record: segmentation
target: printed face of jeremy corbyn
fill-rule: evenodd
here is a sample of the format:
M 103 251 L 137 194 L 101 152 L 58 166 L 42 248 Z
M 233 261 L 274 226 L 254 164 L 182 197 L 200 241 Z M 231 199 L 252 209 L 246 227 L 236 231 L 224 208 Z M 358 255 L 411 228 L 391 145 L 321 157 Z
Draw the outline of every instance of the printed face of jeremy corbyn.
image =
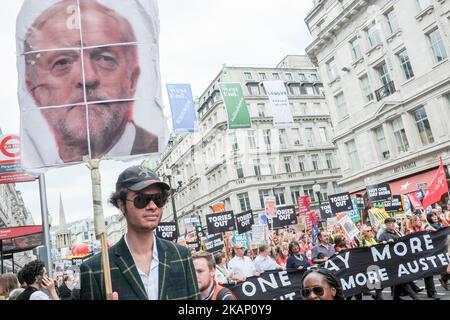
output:
M 26 72 L 26 86 L 33 99 L 41 111 L 55 138 L 61 159 L 65 162 L 79 161 L 83 155 L 88 154 L 90 144 L 91 158 L 99 158 L 110 150 L 123 134 L 127 124 L 133 118 L 133 101 L 140 72 L 137 53 L 136 39 L 132 27 L 129 22 L 114 11 L 92 0 L 80 0 L 80 11 L 75 0 L 63 0 L 43 12 L 34 22 L 27 34 L 25 42 Z

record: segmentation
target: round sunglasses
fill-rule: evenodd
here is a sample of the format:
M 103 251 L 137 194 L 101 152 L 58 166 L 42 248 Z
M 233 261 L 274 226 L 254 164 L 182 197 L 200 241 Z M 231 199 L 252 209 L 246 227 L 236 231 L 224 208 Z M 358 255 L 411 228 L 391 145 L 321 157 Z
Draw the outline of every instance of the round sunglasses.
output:
M 308 288 L 303 288 L 302 291 L 302 296 L 306 298 L 310 296 L 313 291 L 315 295 L 320 297 L 324 295 L 324 288 L 319 286 L 314 286 L 316 287 Z
M 131 200 L 127 199 L 127 201 L 133 202 L 134 206 L 138 209 L 142 209 L 146 207 L 151 201 L 159 208 L 161 208 L 166 204 L 167 200 L 167 196 L 161 193 L 157 193 L 155 194 L 138 194 L 133 198 L 135 199 Z

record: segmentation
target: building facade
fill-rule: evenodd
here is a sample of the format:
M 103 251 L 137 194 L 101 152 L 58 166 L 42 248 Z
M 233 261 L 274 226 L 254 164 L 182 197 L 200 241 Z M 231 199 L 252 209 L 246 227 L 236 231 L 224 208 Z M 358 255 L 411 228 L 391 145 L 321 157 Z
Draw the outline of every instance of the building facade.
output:
M 343 176 L 339 183 L 343 190 L 351 192 L 363 191 L 367 185 L 390 181 L 394 193 L 406 193 L 425 188 L 424 181 L 431 181 L 441 156 L 445 165 L 450 164 L 450 65 L 448 58 L 450 51 L 450 2 L 443 0 L 324 0 L 314 2 L 315 6 L 308 14 L 305 20 L 314 40 L 306 50 L 313 63 L 317 65 L 324 83 L 326 99 L 329 107 L 334 130 L 333 140 L 338 148 L 338 156 Z
M 254 67 L 237 67 L 225 66 L 199 98 L 198 103 L 198 132 L 174 136 L 163 154 L 156 168 L 158 174 L 166 179 L 170 176 L 172 187 L 178 189 L 175 193 L 175 205 L 181 234 L 193 226 L 188 222 L 191 218 L 200 216 L 205 225 L 205 214 L 210 213 L 209 206 L 216 202 L 224 201 L 226 210 L 233 210 L 235 214 L 252 209 L 256 219 L 264 210 L 264 196 L 275 196 L 277 205 L 296 205 L 298 195 L 310 195 L 314 206 L 318 204 L 318 195 L 313 190 L 313 185 L 317 183 L 320 187 L 321 200 L 337 191 L 337 180 L 341 178 L 339 165 L 336 159 L 336 149 L 330 140 L 333 135 L 330 116 L 323 94 L 322 82 L 315 68 L 306 56 L 288 56 L 275 67 L 268 68 Z M 250 129 L 228 130 L 227 125 L 227 116 L 218 84 L 221 82 L 237 82 L 241 84 L 250 113 L 252 125 Z M 281 80 L 285 82 L 294 118 L 294 127 L 279 129 L 274 127 L 272 110 L 263 86 L 264 80 Z M 164 220 L 169 221 L 173 219 L 172 205 L 169 201 L 165 208 Z

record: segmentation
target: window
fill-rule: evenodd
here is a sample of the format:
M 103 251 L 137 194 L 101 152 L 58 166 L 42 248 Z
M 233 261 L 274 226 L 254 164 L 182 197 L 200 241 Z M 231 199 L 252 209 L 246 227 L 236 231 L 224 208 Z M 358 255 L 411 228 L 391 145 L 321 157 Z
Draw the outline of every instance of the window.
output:
M 260 159 L 254 159 L 253 162 L 253 164 L 255 176 L 259 176 L 261 175 L 261 171 L 260 166 L 261 166 Z
M 374 129 L 374 133 L 377 143 L 377 147 L 381 156 L 382 160 L 386 160 L 390 158 L 390 152 L 385 138 L 384 131 L 382 126 L 381 126 Z
M 291 73 L 286 73 L 286 76 L 288 80 L 293 80 L 293 77 Z
M 308 146 L 311 147 L 315 145 L 315 140 L 313 130 L 312 128 L 307 128 L 305 129 L 306 135 L 306 141 Z
M 274 194 L 276 201 L 276 205 L 284 205 L 285 203 L 285 201 L 284 188 L 275 188 L 274 190 Z
M 379 31 L 376 25 L 374 24 L 370 26 L 367 31 L 369 42 L 371 47 L 374 47 L 381 43 L 381 40 Z
M 287 144 L 286 129 L 279 129 L 279 138 L 280 148 L 284 149 L 287 148 Z
M 247 132 L 248 136 L 248 140 L 249 146 L 250 149 L 254 149 L 256 148 L 255 131 L 253 130 L 248 130 Z
M 387 65 L 384 61 L 383 63 L 376 68 L 377 71 L 379 75 L 381 84 L 384 86 L 388 86 L 391 81 Z
M 408 141 L 401 117 L 399 117 L 392 121 L 392 126 L 396 143 L 397 149 L 399 153 L 406 152 L 409 150 L 409 145 Z
M 259 85 L 255 84 L 249 84 L 247 85 L 248 89 L 250 95 L 253 96 L 261 95 L 260 89 Z
M 296 145 L 300 145 L 301 143 L 300 131 L 299 128 L 292 128 L 291 131 L 292 129 L 292 134 L 293 144 Z
M 334 166 L 333 154 L 329 153 L 326 153 L 325 156 L 327 167 L 328 169 L 332 169 Z
M 359 60 L 362 56 L 362 54 L 360 46 L 359 40 L 360 39 L 356 38 L 351 41 L 350 42 L 352 56 L 354 60 Z
M 236 134 L 235 132 L 231 132 L 233 133 L 229 133 L 229 137 L 231 145 L 231 147 L 233 151 L 237 151 L 239 149 Z
M 371 88 L 369 79 L 367 74 L 359 78 L 360 84 L 361 89 L 364 97 L 367 102 L 369 102 L 373 100 L 374 96 Z
M 269 197 L 270 195 L 270 189 L 266 189 L 268 190 L 259 190 L 259 195 L 261 208 L 265 208 L 265 204 L 264 199 L 265 197 Z
M 259 78 L 262 80 L 267 80 L 267 78 L 266 73 L 259 73 Z
M 303 155 L 302 155 L 298 157 L 299 169 L 302 172 L 306 171 L 305 170 L 305 163 L 306 157 Z
M 280 77 L 278 73 L 272 73 L 273 78 L 276 80 L 280 80 Z
M 270 158 L 269 161 L 269 166 L 270 174 L 272 175 L 276 175 L 276 170 L 275 166 L 276 160 L 275 158 Z
M 269 129 L 264 129 L 263 132 L 264 142 L 268 148 L 270 148 L 271 142 L 271 137 L 270 139 L 271 134 L 271 130 Z
M 341 120 L 348 116 L 348 113 L 344 95 L 345 94 L 341 93 L 336 96 L 335 97 L 335 102 L 337 110 L 338 120 Z
M 291 192 L 292 202 L 295 206 L 296 205 L 298 201 L 298 197 L 300 196 L 300 187 L 290 187 Z
M 300 111 L 301 115 L 306 115 L 307 113 L 307 103 L 300 103 Z
M 301 95 L 300 86 L 295 84 L 291 84 L 293 85 L 289 85 L 289 87 L 291 95 L 298 96 L 300 96 Z
M 447 53 L 444 46 L 443 41 L 440 34 L 438 29 L 436 29 L 428 34 L 427 36 L 431 45 L 432 51 L 434 56 L 435 62 L 439 62 L 447 58 Z
M 404 50 L 398 54 L 397 55 L 400 62 L 401 67 L 406 80 L 407 80 L 413 77 L 414 75 L 411 64 L 409 58 L 408 54 L 407 54 L 406 50 Z
M 261 117 L 265 117 L 265 104 L 263 103 L 259 103 L 257 104 L 258 112 L 258 116 Z
M 430 2 L 430 0 L 417 0 L 420 10 L 422 11 L 424 10 L 431 5 Z
M 251 209 L 250 204 L 249 197 L 247 192 L 238 194 L 237 195 L 240 205 L 241 209 L 241 211 L 246 211 Z
M 424 106 L 423 106 L 418 109 L 414 111 L 414 116 L 421 140 L 423 145 L 426 145 L 434 142 L 434 140 L 429 121 L 427 117 L 426 111 Z
M 251 80 L 252 78 L 252 74 L 249 72 L 244 72 L 244 78 L 247 80 Z
M 317 74 L 310 74 L 310 77 L 313 82 L 318 81 L 318 77 Z
M 299 75 L 300 81 L 306 81 L 306 78 L 304 73 L 300 73 Z
M 240 161 L 236 161 L 235 164 L 235 166 L 237 174 L 238 179 L 240 179 L 244 178 L 244 175 L 242 165 Z
M 319 170 L 319 156 L 316 154 L 315 154 L 311 155 L 311 156 L 313 168 L 313 170 Z
M 314 103 L 313 106 L 313 114 L 317 114 L 316 115 L 320 114 L 321 106 L 321 104 L 319 103 Z
M 353 0 L 339 0 L 339 1 L 341 4 L 342 8 L 346 8 L 351 2 Z
M 347 154 L 348 152 L 351 168 L 354 170 L 359 170 L 360 168 L 360 163 L 358 153 L 356 147 L 356 145 L 354 140 L 352 140 L 346 143 L 347 150 Z
M 391 33 L 392 34 L 398 31 L 399 30 L 399 26 L 396 14 L 393 8 L 390 11 L 385 14 L 386 18 L 388 22 L 389 29 Z
M 286 156 L 285 158 L 284 156 L 284 162 L 286 173 L 291 173 L 291 158 L 290 156 Z
M 328 139 L 326 131 L 326 128 L 324 127 L 320 127 L 319 130 L 320 142 L 324 144 L 327 143 Z
M 314 192 L 312 186 L 312 185 L 307 185 L 303 186 L 304 195 L 306 195 L 310 197 L 311 201 L 314 201 L 315 197 L 314 196 Z
M 337 67 L 334 59 L 332 59 L 325 65 L 327 66 L 327 70 L 329 79 L 329 81 L 333 81 L 337 79 L 338 77 Z

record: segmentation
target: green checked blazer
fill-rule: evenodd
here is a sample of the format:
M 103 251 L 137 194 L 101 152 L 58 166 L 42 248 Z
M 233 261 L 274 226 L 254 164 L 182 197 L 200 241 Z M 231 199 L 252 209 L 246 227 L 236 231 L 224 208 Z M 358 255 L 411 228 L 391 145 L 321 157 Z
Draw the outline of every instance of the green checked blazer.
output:
M 172 242 L 156 237 L 156 241 L 159 263 L 159 300 L 195 300 L 200 299 L 199 291 L 196 277 L 191 255 L 188 249 Z M 118 292 L 119 300 L 149 300 L 133 259 L 123 237 L 120 241 L 109 249 L 109 257 L 111 273 L 112 287 L 113 292 Z M 85 262 L 80 267 L 81 274 L 80 279 L 81 284 L 80 295 L 80 300 L 106 300 L 101 258 L 101 254 L 97 254 Z

